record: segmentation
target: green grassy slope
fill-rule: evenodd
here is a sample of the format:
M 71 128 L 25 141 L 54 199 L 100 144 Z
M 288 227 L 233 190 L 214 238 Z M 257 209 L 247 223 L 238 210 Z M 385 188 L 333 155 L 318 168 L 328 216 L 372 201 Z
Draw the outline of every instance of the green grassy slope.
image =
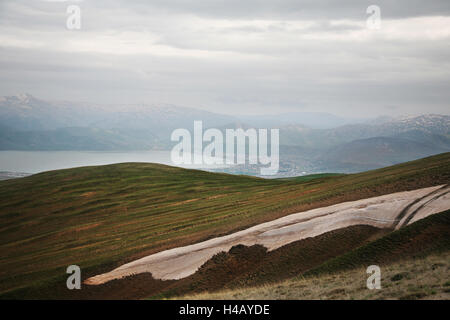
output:
M 198 294 L 190 293 L 186 296 L 180 295 L 184 299 L 311 299 L 389 299 L 393 298 L 408 299 L 421 298 L 429 296 L 441 299 L 448 299 L 450 283 L 448 277 L 450 250 L 450 209 L 441 213 L 435 214 L 376 239 L 329 260 L 315 268 L 302 272 L 298 272 L 296 276 L 291 276 L 289 280 L 275 282 L 270 284 L 262 282 L 254 286 L 229 287 L 215 292 L 207 289 Z M 371 265 L 380 265 L 382 276 L 382 290 L 367 291 L 366 284 L 367 275 L 366 268 Z M 322 235 L 308 240 L 315 243 L 313 250 L 320 244 Z M 354 227 L 352 231 L 348 228 L 347 237 L 355 236 Z M 308 262 L 300 262 L 300 268 L 307 266 Z M 339 229 L 342 236 L 345 229 Z M 320 249 L 313 254 L 320 255 Z M 296 252 L 290 248 L 291 254 Z M 289 250 L 286 245 L 285 250 Z
M 383 237 L 326 262 L 320 266 L 306 273 L 305 275 L 316 275 L 324 273 L 330 273 L 373 264 L 380 265 L 386 265 L 393 261 L 410 257 L 414 258 L 428 255 L 428 254 L 448 251 L 450 248 L 450 209 L 445 212 L 433 215 L 402 228 Z
M 389 299 L 412 300 L 419 299 L 450 300 L 450 282 L 448 278 L 448 270 L 450 266 L 450 251 L 443 253 L 430 255 L 419 259 L 408 258 L 382 267 L 381 272 L 381 290 L 368 290 L 366 283 L 367 278 L 366 267 L 357 268 L 335 273 L 297 279 L 292 279 L 276 283 L 253 287 L 223 290 L 211 293 L 205 292 L 178 297 L 175 299 L 214 300 L 224 299 L 229 300 L 284 300 L 344 300 L 370 300 Z
M 171 298 L 175 296 L 192 295 L 196 293 L 204 293 L 206 298 L 211 293 L 210 299 L 216 297 L 214 292 L 220 292 L 227 289 L 231 289 L 231 295 L 240 295 L 248 291 L 248 288 L 276 283 L 280 284 L 284 281 L 329 275 L 349 270 L 364 269 L 371 265 L 376 264 L 383 268 L 399 260 L 423 258 L 432 254 L 439 256 L 450 251 L 450 210 L 433 215 L 393 232 L 389 230 L 362 225 L 353 226 L 332 231 L 318 236 L 297 241 L 269 252 L 262 246 L 235 246 L 227 253 L 223 252 L 215 256 L 202 266 L 194 275 L 167 286 L 161 295 L 149 295 L 150 298 Z M 320 290 L 314 287 L 304 289 L 311 290 Z
M 50 283 L 65 283 L 65 268 L 71 264 L 78 264 L 83 270 L 83 278 L 110 269 L 128 261 L 165 249 L 197 242 L 241 229 L 291 213 L 341 202 L 450 182 L 450 153 L 436 156 L 391 167 L 358 174 L 335 176 L 319 176 L 314 179 L 266 180 L 252 177 L 210 173 L 196 170 L 189 170 L 154 164 L 131 163 L 94 167 L 87 167 L 47 172 L 24 178 L 0 182 L 0 294 L 20 288 L 37 287 Z

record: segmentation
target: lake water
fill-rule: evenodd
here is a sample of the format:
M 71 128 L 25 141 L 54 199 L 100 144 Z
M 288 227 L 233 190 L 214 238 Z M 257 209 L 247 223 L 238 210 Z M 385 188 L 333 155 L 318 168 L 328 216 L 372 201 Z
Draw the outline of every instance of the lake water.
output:
M 101 152 L 79 151 L 0 151 L 0 171 L 35 173 L 52 170 L 85 166 L 102 165 L 127 162 L 149 162 L 170 165 L 174 165 L 171 160 L 170 155 L 170 151 L 151 151 L 129 152 Z M 213 167 L 185 166 L 183 167 L 207 169 Z

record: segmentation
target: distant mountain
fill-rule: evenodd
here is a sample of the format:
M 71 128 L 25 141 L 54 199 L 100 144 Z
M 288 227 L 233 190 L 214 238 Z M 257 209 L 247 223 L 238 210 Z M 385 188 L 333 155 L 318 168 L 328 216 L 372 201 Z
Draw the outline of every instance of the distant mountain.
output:
M 345 172 L 363 171 L 392 165 L 421 158 L 428 156 L 445 152 L 450 150 L 450 148 L 441 148 L 438 146 L 406 139 L 389 137 L 373 137 L 375 138 L 361 139 L 357 140 L 331 148 L 321 156 L 322 166 L 332 171 Z
M 334 128 L 348 124 L 365 122 L 368 119 L 352 118 L 346 118 L 323 112 L 292 112 L 288 113 L 284 113 L 275 115 L 261 115 L 241 116 L 238 118 L 254 127 L 280 127 L 298 125 L 302 127 L 306 127 L 312 129 L 329 129 Z
M 416 137 L 410 136 L 410 138 L 414 140 L 420 135 L 426 136 L 430 137 L 434 135 L 436 139 L 446 139 L 439 136 L 450 137 L 450 116 L 444 115 L 420 115 L 422 116 L 394 119 L 376 124 L 354 124 L 346 125 L 331 129 L 321 130 L 304 128 L 304 126 L 285 126 L 280 128 L 281 144 L 320 148 L 324 149 L 328 148 L 360 139 L 366 139 L 374 137 L 383 137 L 407 135 L 408 132 L 415 132 Z
M 100 105 L 62 101 L 45 101 L 26 93 L 15 96 L 0 97 L 0 150 L 95 150 L 99 151 L 156 150 L 170 150 L 174 144 L 170 139 L 171 132 L 178 128 L 186 128 L 192 132 L 194 120 L 202 120 L 204 129 L 212 127 L 224 131 L 228 128 L 280 128 L 280 161 L 284 175 L 297 175 L 304 172 L 311 173 L 327 171 L 352 172 L 376 168 L 444 152 L 450 151 L 450 116 L 431 114 L 398 118 L 384 117 L 373 119 L 348 119 L 326 113 L 312 112 L 286 113 L 277 115 L 259 116 L 232 116 L 213 113 L 202 110 L 165 104 L 132 104 Z
M 15 96 L 0 97 L 0 126 L 22 131 L 37 130 L 50 130 L 60 127 L 81 125 L 77 119 L 81 117 L 80 108 L 66 108 L 63 106 L 57 106 L 45 101 L 37 99 L 29 94 L 23 94 Z M 75 116 L 79 113 L 79 117 Z
M 378 168 L 440 153 L 450 151 L 450 116 L 442 115 L 422 115 L 417 117 L 393 118 L 380 119 L 369 124 L 353 124 L 325 130 L 310 129 L 303 126 L 286 126 L 281 128 L 280 136 L 281 144 L 291 146 L 291 148 L 284 148 L 281 158 L 289 161 L 291 166 L 295 163 L 300 163 L 307 172 L 356 172 Z
M 194 120 L 202 120 L 205 127 L 216 127 L 237 121 L 237 119 L 231 116 L 217 114 L 201 110 L 170 105 L 110 105 L 106 106 L 67 102 L 50 102 L 38 99 L 28 94 L 0 98 L 0 131 L 2 135 L 0 139 L 0 149 L 5 150 L 133 150 L 166 149 L 171 147 L 170 135 L 172 131 L 178 128 L 185 128 L 192 130 Z
M 446 150 L 450 150 L 450 134 L 442 134 L 430 133 L 415 129 L 409 131 L 403 132 L 392 136 L 394 137 L 406 139 L 422 143 L 432 147 L 440 148 Z
M 190 123 L 191 127 L 194 120 L 202 120 L 207 126 L 218 126 L 237 120 L 231 116 L 218 114 L 197 109 L 181 107 L 167 104 L 153 105 L 140 104 L 100 105 L 62 101 L 58 102 L 45 101 L 28 94 L 0 97 L 0 124 L 22 131 L 31 130 L 49 130 L 67 127 L 96 127 L 106 129 L 114 128 L 153 129 L 153 130 L 184 127 Z

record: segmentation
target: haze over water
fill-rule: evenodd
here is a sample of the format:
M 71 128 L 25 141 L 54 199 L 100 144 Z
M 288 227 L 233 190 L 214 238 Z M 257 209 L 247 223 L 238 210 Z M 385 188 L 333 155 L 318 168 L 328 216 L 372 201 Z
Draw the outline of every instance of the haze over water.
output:
M 127 162 L 150 162 L 171 165 L 170 156 L 170 151 L 150 151 L 128 152 L 67 151 L 0 151 L 0 171 L 20 172 L 31 173 L 37 173 L 45 171 L 85 166 L 102 165 Z

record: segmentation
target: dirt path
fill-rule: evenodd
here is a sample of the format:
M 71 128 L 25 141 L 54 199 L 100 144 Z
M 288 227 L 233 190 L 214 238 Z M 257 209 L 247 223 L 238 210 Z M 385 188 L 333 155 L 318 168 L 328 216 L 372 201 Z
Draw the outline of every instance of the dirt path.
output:
M 377 197 L 344 203 L 293 214 L 228 235 L 191 245 L 172 249 L 153 254 L 121 266 L 109 272 L 86 279 L 85 284 L 96 285 L 122 278 L 129 275 L 150 272 L 155 279 L 167 280 L 184 278 L 193 274 L 196 270 L 213 256 L 222 251 L 228 252 L 231 247 L 239 244 L 250 246 L 257 244 L 265 246 L 269 250 L 273 250 L 295 241 L 320 235 L 327 232 L 355 225 L 368 225 L 380 228 L 398 228 L 433 214 L 450 209 L 450 186 L 437 186 L 410 191 L 396 193 Z

